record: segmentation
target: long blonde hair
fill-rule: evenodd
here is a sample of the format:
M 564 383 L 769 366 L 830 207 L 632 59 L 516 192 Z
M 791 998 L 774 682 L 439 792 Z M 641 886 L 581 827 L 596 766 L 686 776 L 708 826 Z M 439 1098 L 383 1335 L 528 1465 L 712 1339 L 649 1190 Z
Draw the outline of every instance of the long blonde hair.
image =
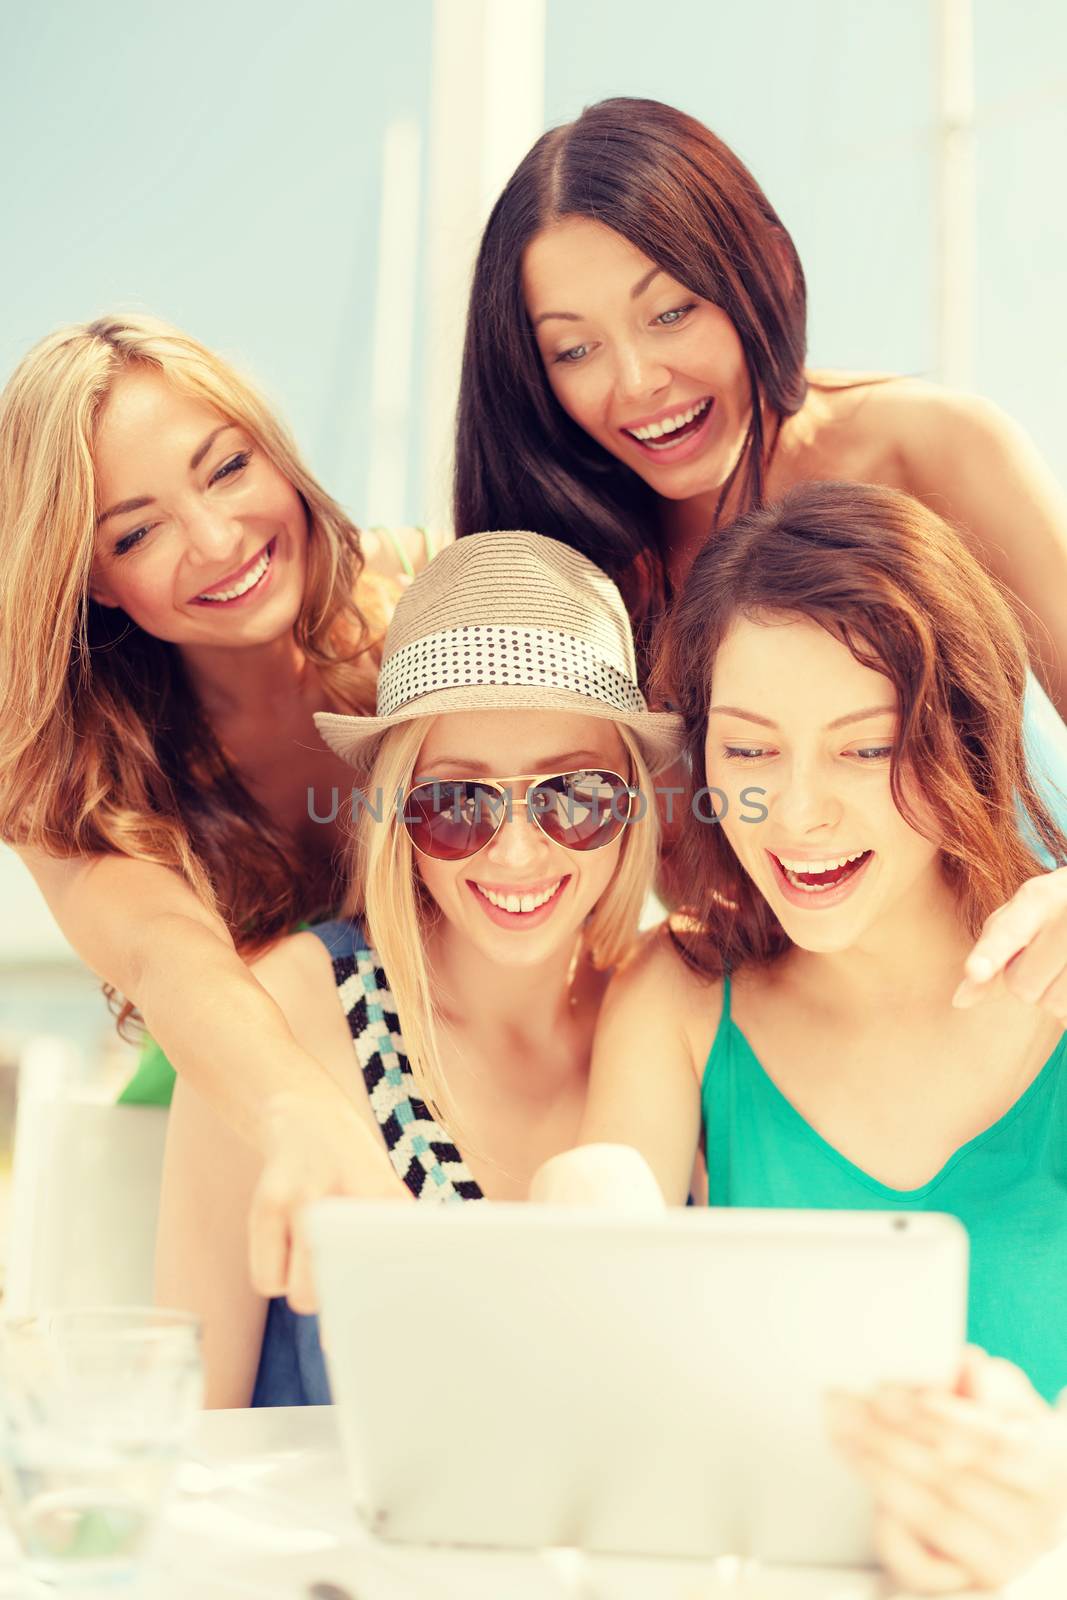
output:
M 398 725 L 384 734 L 367 777 L 355 790 L 354 812 L 358 813 L 352 837 L 346 914 L 360 919 L 385 972 L 400 1020 L 406 1054 L 423 1100 L 447 1125 L 454 1124 L 452 1099 L 441 1070 L 436 1042 L 439 1013 L 426 960 L 426 938 L 439 912 L 417 874 L 412 843 L 401 820 L 401 805 L 412 784 L 418 755 L 433 721 L 425 716 Z M 658 856 L 658 823 L 651 777 L 635 740 L 623 725 L 615 724 L 633 766 L 631 781 L 645 797 L 637 819 L 625 828 L 621 856 L 614 877 L 588 917 L 583 934 L 584 947 L 593 965 L 604 971 L 616 965 L 632 946 L 646 895 L 651 886 Z
M 369 622 L 353 600 L 363 566 L 358 529 L 305 468 L 289 435 L 254 391 L 228 364 L 191 338 L 149 316 L 130 314 L 62 328 L 26 355 L 0 399 L 0 838 L 60 856 L 115 852 L 175 869 L 227 922 L 241 948 L 256 948 L 288 929 L 309 906 L 292 840 L 257 804 L 228 760 L 187 679 L 179 651 L 89 598 L 97 509 L 92 451 L 97 417 L 116 379 L 130 367 L 147 367 L 243 428 L 300 494 L 309 528 L 306 589 L 294 630 L 294 639 L 336 701 L 357 714 L 374 705 Z

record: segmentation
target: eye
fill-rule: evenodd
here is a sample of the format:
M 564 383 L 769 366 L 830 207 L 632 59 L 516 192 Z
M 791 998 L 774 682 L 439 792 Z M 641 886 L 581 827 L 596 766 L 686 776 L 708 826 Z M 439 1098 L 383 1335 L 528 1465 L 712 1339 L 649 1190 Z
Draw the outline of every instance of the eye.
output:
M 884 760 L 890 757 L 893 749 L 892 745 L 863 747 L 855 750 L 850 753 L 862 761 L 871 761 Z
M 577 345 L 559 353 L 553 359 L 555 364 L 575 364 L 587 354 L 590 347 L 586 345 Z
M 722 753 L 725 759 L 746 760 L 753 760 L 761 758 L 773 752 L 766 747 L 748 746 L 725 746 Z
M 251 451 L 243 451 L 236 454 L 221 465 L 211 477 L 210 482 L 215 483 L 241 471 L 248 463 L 251 457 Z
M 680 322 L 695 308 L 694 304 L 688 304 L 683 306 L 667 310 L 653 319 L 657 323 L 664 326 L 673 326 Z
M 146 525 L 131 531 L 117 540 L 113 548 L 113 553 L 117 556 L 122 556 L 141 543 L 150 530 L 150 526 Z

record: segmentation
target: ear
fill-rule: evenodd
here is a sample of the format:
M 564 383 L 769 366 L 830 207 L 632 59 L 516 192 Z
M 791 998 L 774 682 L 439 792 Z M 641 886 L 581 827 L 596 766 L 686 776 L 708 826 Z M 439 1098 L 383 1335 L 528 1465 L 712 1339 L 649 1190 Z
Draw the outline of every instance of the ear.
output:
M 105 578 L 98 574 L 94 568 L 90 572 L 88 587 L 89 598 L 106 607 L 113 608 L 118 608 L 119 602 L 114 598 L 113 593 Z

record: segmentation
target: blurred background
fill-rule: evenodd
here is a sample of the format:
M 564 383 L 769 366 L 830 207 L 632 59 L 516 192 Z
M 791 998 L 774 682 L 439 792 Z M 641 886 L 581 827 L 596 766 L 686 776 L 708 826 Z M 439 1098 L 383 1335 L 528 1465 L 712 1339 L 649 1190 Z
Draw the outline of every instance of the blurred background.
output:
M 536 135 L 605 95 L 643 95 L 670 101 L 709 123 L 751 167 L 798 244 L 809 282 L 812 364 L 908 372 L 980 390 L 1018 417 L 1067 479 L 1067 324 L 1062 305 L 1067 216 L 1060 189 L 1067 148 L 1067 9 L 1057 0 L 737 0 L 465 0 L 184 0 L 180 8 L 154 0 L 40 0 L 0 7 L 0 216 L 0 383 L 31 344 L 56 325 L 131 306 L 160 314 L 226 354 L 261 385 L 290 422 L 316 474 L 362 523 L 447 523 L 449 449 L 467 280 L 479 231 L 497 191 Z M 0 1151 L 7 1148 L 17 1059 L 31 1035 L 46 1031 L 74 1041 L 87 1074 L 118 1082 L 128 1067 L 95 980 L 75 962 L 20 862 L 0 846 Z

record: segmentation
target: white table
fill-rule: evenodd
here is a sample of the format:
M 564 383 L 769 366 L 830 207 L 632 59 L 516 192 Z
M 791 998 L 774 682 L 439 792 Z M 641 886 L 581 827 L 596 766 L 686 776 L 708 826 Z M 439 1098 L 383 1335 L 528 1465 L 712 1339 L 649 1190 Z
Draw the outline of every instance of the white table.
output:
M 668 1562 L 580 1556 L 573 1552 L 506 1553 L 432 1550 L 388 1545 L 371 1539 L 354 1518 L 330 1407 L 204 1413 L 149 1567 L 139 1585 L 108 1591 L 117 1600 L 328 1600 L 887 1600 L 893 1592 L 870 1573 L 738 1569 L 738 1563 Z M 1067 1591 L 1067 1557 L 1012 1588 L 1009 1600 L 1062 1600 Z M 0 1600 L 13 1600 L 20 1594 L 13 1547 L 8 1537 L 0 1550 Z

